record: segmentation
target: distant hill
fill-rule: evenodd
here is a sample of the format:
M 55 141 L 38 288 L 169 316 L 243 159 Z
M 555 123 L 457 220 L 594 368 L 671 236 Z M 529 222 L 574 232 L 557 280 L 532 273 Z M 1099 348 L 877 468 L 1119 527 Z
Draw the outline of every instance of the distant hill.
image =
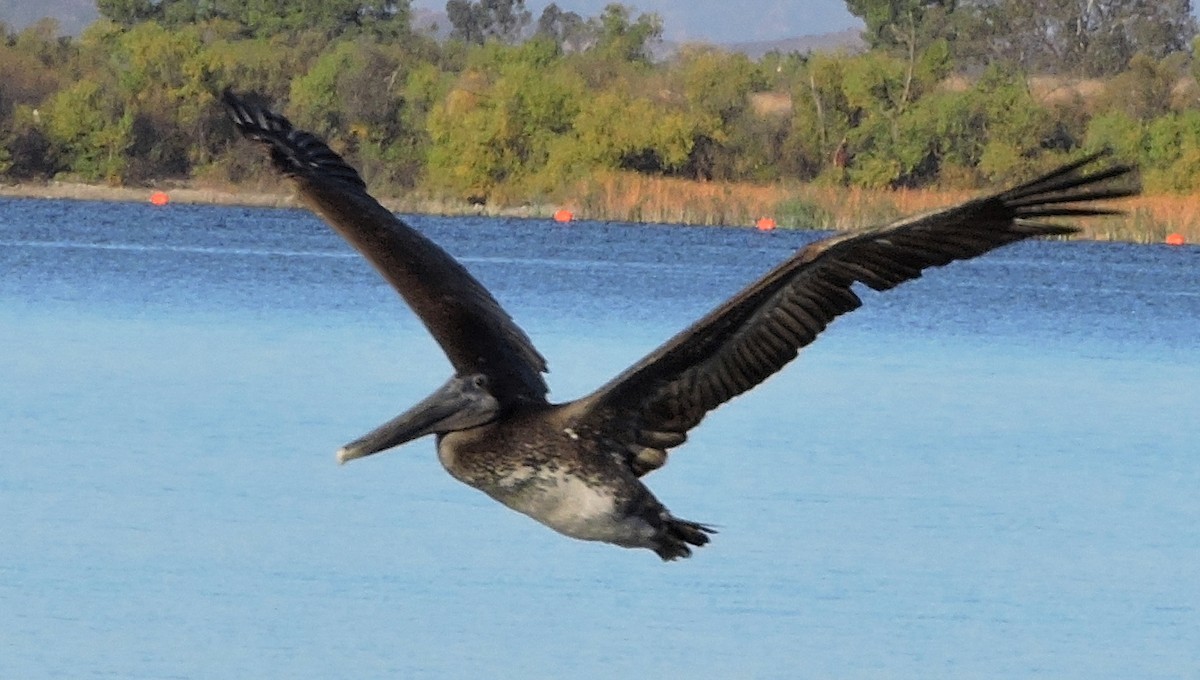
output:
M 60 31 L 64 34 L 75 36 L 79 35 L 83 29 L 100 17 L 94 0 L 0 0 L 0 20 L 12 29 L 21 30 L 47 16 L 56 19 L 59 23 Z
M 757 59 L 773 50 L 785 54 L 792 52 L 831 52 L 836 51 L 859 52 L 866 49 L 866 45 L 861 36 L 861 28 L 851 28 L 839 32 L 815 35 L 807 35 L 779 40 L 736 43 L 721 45 L 724 49 L 745 54 L 752 59 Z

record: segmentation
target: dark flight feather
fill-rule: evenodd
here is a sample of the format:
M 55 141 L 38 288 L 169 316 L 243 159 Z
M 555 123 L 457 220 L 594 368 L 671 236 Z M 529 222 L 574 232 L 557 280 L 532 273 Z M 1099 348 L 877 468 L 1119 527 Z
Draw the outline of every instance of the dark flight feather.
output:
M 547 387 L 542 375 L 548 367 L 527 336 L 485 288 L 455 259 L 382 206 L 368 192 L 360 175 L 322 141 L 310 133 L 295 129 L 285 117 L 252 105 L 227 91 L 222 98 L 236 127 L 246 137 L 267 145 L 275 167 L 295 182 L 300 198 L 322 216 L 392 284 L 430 331 L 446 353 L 457 374 L 485 373 L 489 378 L 492 392 L 503 404 L 544 403 Z
M 1049 218 L 1106 215 L 1118 212 L 1091 204 L 1095 201 L 1123 198 L 1137 193 L 1136 187 L 1109 182 L 1126 176 L 1132 169 L 1121 164 L 1087 172 L 1104 154 L 1094 154 L 1061 167 L 1041 177 L 999 193 L 867 231 L 835 235 L 809 245 L 576 405 L 579 423 L 627 442 L 629 466 L 638 476 L 665 464 L 667 449 L 685 441 L 687 432 L 711 410 L 760 383 L 788 363 L 838 316 L 861 306 L 861 300 L 852 288 L 858 282 L 880 292 L 921 276 L 925 269 L 979 256 L 993 249 L 1030 237 L 1067 235 L 1077 229 L 1043 220 Z

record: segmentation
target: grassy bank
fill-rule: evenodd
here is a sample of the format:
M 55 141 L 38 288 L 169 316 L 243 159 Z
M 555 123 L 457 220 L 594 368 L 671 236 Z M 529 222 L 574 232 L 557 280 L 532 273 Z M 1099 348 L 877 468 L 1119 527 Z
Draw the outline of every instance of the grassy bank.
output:
M 980 195 L 981 191 L 909 190 L 871 190 L 816 184 L 768 185 L 708 183 L 633 175 L 612 175 L 579 187 L 562 203 L 579 215 L 597 219 L 698 224 L 751 225 L 761 216 L 771 216 L 783 227 L 852 230 L 886 223 L 900 217 L 933 210 Z M 1188 243 L 1200 243 L 1200 196 L 1159 195 L 1138 197 L 1115 203 L 1127 214 L 1081 221 L 1083 239 L 1159 243 L 1170 233 L 1181 233 Z
M 611 221 L 750 226 L 762 216 L 772 217 L 784 228 L 853 229 L 882 224 L 902 216 L 932 210 L 970 198 L 982 192 L 925 190 L 871 190 L 812 184 L 772 185 L 701 182 L 627 174 L 608 174 L 565 188 L 559 195 L 524 204 L 477 206 L 420 192 L 382 199 L 385 205 L 398 212 L 432 214 L 477 214 L 548 218 L 559 208 L 571 210 L 579 218 Z M 1200 243 L 1200 196 L 1159 195 L 1138 197 L 1118 203 L 1128 214 L 1110 218 L 1098 218 L 1084 222 L 1082 238 L 1160 244 L 1169 233 L 1181 233 L 1188 243 Z M 162 187 L 176 203 L 294 207 L 298 205 L 284 182 L 252 188 L 179 184 Z M 0 185 L 0 196 L 92 200 L 145 201 L 153 189 L 141 187 L 116 187 L 71 183 Z

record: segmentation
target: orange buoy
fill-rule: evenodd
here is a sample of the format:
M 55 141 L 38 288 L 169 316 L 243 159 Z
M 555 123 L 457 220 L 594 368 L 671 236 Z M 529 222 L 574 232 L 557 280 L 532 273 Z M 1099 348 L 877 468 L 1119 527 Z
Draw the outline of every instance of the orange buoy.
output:
M 554 213 L 553 218 L 555 222 L 564 223 L 570 222 L 575 218 L 571 211 L 564 209 L 560 209 Z
M 777 225 L 776 221 L 770 217 L 760 217 L 756 222 L 756 228 L 761 231 L 770 231 L 775 229 Z
M 163 206 L 168 204 L 170 200 L 169 196 L 166 192 L 158 191 L 154 191 L 150 196 L 149 200 L 152 205 L 159 206 Z
M 1165 239 L 1165 244 L 1173 246 L 1181 246 L 1185 244 L 1185 237 L 1180 233 L 1175 232 L 1167 235 Z

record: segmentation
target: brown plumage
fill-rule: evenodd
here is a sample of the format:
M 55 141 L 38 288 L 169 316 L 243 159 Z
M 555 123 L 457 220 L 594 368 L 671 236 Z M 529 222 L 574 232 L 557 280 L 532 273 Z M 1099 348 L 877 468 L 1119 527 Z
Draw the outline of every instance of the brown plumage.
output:
M 456 373 L 446 385 L 412 409 L 338 451 L 341 462 L 369 455 L 428 434 L 436 435 L 439 460 L 453 476 L 568 536 L 652 549 L 665 560 L 689 556 L 692 547 L 707 544 L 712 528 L 673 517 L 637 478 L 665 464 L 668 454 L 707 413 L 783 368 L 835 318 L 862 304 L 852 285 L 859 283 L 883 291 L 920 276 L 926 269 L 973 257 L 1025 238 L 1069 234 L 1077 230 L 1045 219 L 1115 214 L 1095 202 L 1134 195 L 1138 188 L 1121 181 L 1132 169 L 1119 164 L 1096 168 L 1104 154 L 1091 155 L 1012 189 L 868 231 L 835 235 L 809 245 L 592 394 L 564 405 L 546 401 L 545 360 L 487 290 L 448 254 L 384 208 L 368 194 L 359 174 L 315 136 L 293 128 L 285 118 L 225 93 L 224 102 L 241 134 L 268 145 L 274 165 L 295 182 L 300 197 L 379 270 L 423 321 L 450 359 Z

